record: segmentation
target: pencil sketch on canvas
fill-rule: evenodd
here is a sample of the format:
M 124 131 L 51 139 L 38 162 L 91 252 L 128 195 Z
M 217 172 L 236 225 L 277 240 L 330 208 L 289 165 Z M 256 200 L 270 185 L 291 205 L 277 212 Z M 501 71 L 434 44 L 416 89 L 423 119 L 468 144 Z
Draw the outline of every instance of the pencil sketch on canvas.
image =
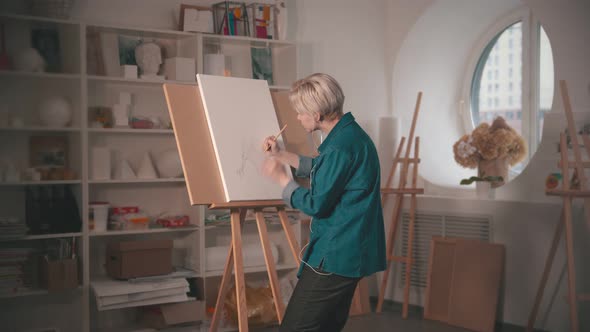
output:
M 270 180 L 261 174 L 261 165 L 265 156 L 262 147 L 262 143 L 265 137 L 276 134 L 279 130 L 279 126 L 267 82 L 263 80 L 258 80 L 205 75 L 198 74 L 197 78 L 199 87 L 224 188 L 227 201 L 262 200 L 281 199 L 281 188 Z M 279 138 L 279 144 L 284 147 L 283 142 Z

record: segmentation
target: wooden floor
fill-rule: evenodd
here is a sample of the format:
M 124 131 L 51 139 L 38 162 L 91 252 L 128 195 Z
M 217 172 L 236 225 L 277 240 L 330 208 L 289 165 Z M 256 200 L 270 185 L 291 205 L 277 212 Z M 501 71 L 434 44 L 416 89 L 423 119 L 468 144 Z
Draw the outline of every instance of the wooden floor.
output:
M 354 317 L 350 317 L 343 331 L 344 332 L 362 331 L 365 332 L 393 331 L 406 332 L 468 332 L 468 330 L 453 327 L 433 321 L 423 320 L 419 317 L 412 316 L 405 320 L 401 318 L 401 313 L 385 312 L 380 314 L 372 313 L 367 315 Z M 279 331 L 278 327 L 255 330 L 263 332 L 272 332 Z
M 422 319 L 423 314 L 421 308 L 414 308 L 410 310 L 408 319 L 401 318 L 401 305 L 385 303 L 383 313 L 379 314 L 373 312 L 367 315 L 352 317 L 348 320 L 343 332 L 353 332 L 357 331 L 368 332 L 392 331 L 401 332 L 470 332 L 468 330 L 447 325 L 447 324 Z M 495 332 L 523 332 L 526 330 L 522 327 L 506 325 L 497 325 Z M 277 326 L 267 328 L 253 330 L 263 332 L 275 332 L 279 330 Z

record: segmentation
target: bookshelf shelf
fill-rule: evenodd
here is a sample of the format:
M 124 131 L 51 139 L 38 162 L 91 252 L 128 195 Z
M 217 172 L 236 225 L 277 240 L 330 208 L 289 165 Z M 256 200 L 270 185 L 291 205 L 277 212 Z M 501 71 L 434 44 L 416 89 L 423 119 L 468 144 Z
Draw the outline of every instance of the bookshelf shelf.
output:
M 160 228 L 140 230 L 127 230 L 117 231 L 95 232 L 90 232 L 91 237 L 116 236 L 132 235 L 147 234 L 167 233 L 180 232 L 194 232 L 199 230 L 199 226 L 188 226 L 190 227 L 166 228 Z

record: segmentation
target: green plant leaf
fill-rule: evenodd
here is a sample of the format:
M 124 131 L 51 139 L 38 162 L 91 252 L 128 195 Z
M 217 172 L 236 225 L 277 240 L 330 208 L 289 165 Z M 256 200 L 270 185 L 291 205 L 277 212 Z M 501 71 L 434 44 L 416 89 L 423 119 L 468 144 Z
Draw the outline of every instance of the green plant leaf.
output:
M 504 177 L 500 176 L 487 176 L 483 177 L 473 176 L 467 179 L 463 179 L 460 181 L 460 185 L 469 185 L 473 183 L 474 182 L 480 181 L 493 182 L 502 182 Z

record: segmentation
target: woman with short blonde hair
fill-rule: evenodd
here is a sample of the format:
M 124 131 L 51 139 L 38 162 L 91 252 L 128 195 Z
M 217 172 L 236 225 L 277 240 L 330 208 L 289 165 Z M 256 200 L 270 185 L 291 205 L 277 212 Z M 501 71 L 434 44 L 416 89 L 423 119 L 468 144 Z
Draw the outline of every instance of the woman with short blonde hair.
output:
M 303 112 L 318 113 L 323 119 L 332 120 L 339 118 L 343 115 L 343 106 L 345 98 L 341 88 L 337 81 L 328 74 L 317 73 L 295 82 L 292 87 L 290 93 L 290 100 L 295 109 L 299 113 Z
M 350 113 L 343 114 L 344 95 L 337 81 L 327 74 L 313 74 L 294 83 L 290 93 L 290 100 L 297 113 L 297 117 L 304 129 L 310 133 L 316 130 L 321 130 L 325 138 L 318 148 L 319 155 L 314 158 L 299 155 L 280 149 L 276 142 L 276 137 L 266 137 L 264 146 L 270 146 L 268 157 L 263 166 L 263 173 L 283 187 L 283 198 L 286 203 L 312 217 L 310 240 L 300 255 L 299 280 L 291 297 L 279 330 L 281 332 L 306 331 L 336 332 L 341 331 L 346 322 L 357 283 L 361 278 L 386 269 L 384 228 L 380 196 L 380 170 L 378 157 L 374 144 Z M 309 177 L 311 188 L 300 187 L 286 172 L 284 164 L 291 165 L 297 177 Z

